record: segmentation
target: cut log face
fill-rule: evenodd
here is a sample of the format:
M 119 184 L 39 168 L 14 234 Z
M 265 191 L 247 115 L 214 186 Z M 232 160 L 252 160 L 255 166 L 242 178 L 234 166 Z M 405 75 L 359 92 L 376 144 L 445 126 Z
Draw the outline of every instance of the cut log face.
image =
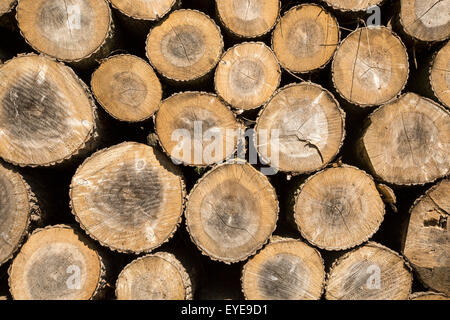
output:
M 450 10 L 450 0 L 401 0 L 400 21 L 405 32 L 413 38 L 423 41 L 439 41 L 447 39 L 450 35 L 450 17 L 448 13 Z
M 442 104 L 448 108 L 450 108 L 450 42 L 446 42 L 448 43 L 441 49 L 439 51 L 434 59 L 430 72 L 430 80 L 431 86 L 435 96 L 437 97 Z
M 449 219 L 450 207 L 450 180 L 444 179 L 425 193 L 424 195 L 417 200 L 411 210 L 409 224 L 406 239 L 403 250 L 405 256 L 409 260 L 419 276 L 419 279 L 428 287 L 434 290 L 450 295 L 450 260 L 449 256 L 450 248 L 450 223 Z
M 63 1 L 41 0 L 20 0 L 17 9 L 17 21 L 22 34 L 30 45 L 37 50 L 60 60 L 67 61 L 78 61 L 89 57 L 101 48 L 111 31 L 111 14 L 109 6 L 107 2 L 103 0 L 71 0 Z
M 418 292 L 413 294 L 412 294 L 409 299 L 412 300 L 450 300 L 450 297 L 448 297 L 441 293 L 431 292 Z
M 280 0 L 267 0 L 263 1 L 255 0 L 216 0 L 217 9 L 220 19 L 225 27 L 232 33 L 239 37 L 253 38 L 261 36 L 269 32 L 273 27 L 277 21 L 280 8 Z
M 1 15 L 8 12 L 12 9 L 14 4 L 15 4 L 16 0 L 0 0 L 0 15 Z
M 282 171 L 293 173 L 305 173 L 314 171 L 323 167 L 335 157 L 343 142 L 345 134 L 344 124 L 345 120 L 345 115 L 330 92 L 318 85 L 307 82 L 299 84 L 293 84 L 286 86 L 278 91 L 264 107 L 259 116 L 255 128 L 258 141 L 257 145 L 258 151 L 264 160 Z M 278 164 L 273 162 L 275 152 L 278 153 Z
M 103 107 L 110 115 L 119 120 L 124 121 L 135 122 L 144 120 L 150 117 L 156 110 L 162 98 L 162 88 L 159 80 L 155 73 L 149 64 L 140 58 L 130 55 L 116 55 L 104 61 L 97 70 L 93 73 L 91 83 L 92 90 L 96 98 Z
M 231 48 L 224 54 L 216 70 L 215 77 L 215 84 L 216 92 L 228 103 L 235 108 L 245 110 L 257 108 L 267 101 L 275 91 L 280 83 L 281 75 L 281 71 L 277 60 L 271 49 L 261 42 L 249 42 L 242 43 Z
M 332 64 L 332 77 L 334 85 L 340 95 L 350 103 L 364 107 L 384 104 L 397 96 L 404 87 L 408 79 L 409 67 L 407 51 L 402 42 L 392 31 L 385 27 L 370 27 L 366 28 L 360 28 L 354 31 L 344 39 L 336 51 Z
M 176 0 L 135 0 L 131 1 L 127 0 L 108 0 L 111 2 L 112 6 L 116 8 L 124 14 L 132 18 L 153 21 L 158 20 L 165 16 L 172 8 L 176 4 Z
M 392 184 L 403 185 L 426 184 L 446 175 L 450 172 L 450 113 L 441 106 L 430 100 L 412 93 L 408 93 L 391 103 L 381 107 L 371 114 L 369 118 L 369 124 L 361 140 L 365 159 L 372 172 L 381 179 Z
M 267 241 L 274 230 L 276 225 L 278 210 L 278 203 L 275 191 L 267 178 L 248 163 L 230 164 L 219 165 L 202 177 L 190 193 L 185 213 L 187 227 L 193 241 L 203 253 L 213 259 L 229 263 L 240 261 L 255 253 Z
M 323 8 L 317 5 L 309 4 L 292 7 L 280 20 L 275 27 L 272 37 L 272 47 L 283 68 L 295 73 L 306 73 L 324 67 L 330 60 L 339 42 L 340 35 L 337 20 L 328 12 Z
M 0 156 L 9 162 L 23 166 L 42 166 L 51 165 L 69 158 L 83 148 L 92 137 L 95 130 L 95 106 L 87 88 L 70 68 L 43 56 L 31 55 L 17 57 L 8 61 L 0 67 L 0 78 L 3 85 L 0 88 L 0 131 L 2 135 L 0 142 Z
M 365 11 L 370 7 L 379 5 L 385 0 L 322 0 L 324 1 L 329 5 L 336 9 L 343 11 Z
M 246 299 L 255 300 L 318 300 L 321 296 L 325 279 L 325 273 L 323 261 L 319 252 L 315 249 L 300 241 L 291 239 L 282 239 L 270 243 L 256 255 L 244 266 L 242 274 L 242 289 Z
M 14 260 L 9 271 L 10 276 L 9 281 L 10 291 L 14 299 L 23 300 L 85 300 L 92 299 L 97 294 L 102 282 L 103 272 L 103 265 L 100 257 L 95 250 L 91 249 L 81 234 L 66 226 L 56 226 L 36 230 L 30 237 Z
M 23 238 L 26 234 L 30 219 L 31 206 L 30 201 L 31 201 L 27 186 L 25 182 L 19 174 L 6 168 L 0 164 L 0 250 L 0 265 L 9 260 L 20 245 Z
M 192 290 L 191 280 L 183 265 L 171 254 L 164 252 L 159 252 L 152 255 L 146 255 L 135 260 L 125 267 L 120 274 L 116 284 L 116 296 L 118 300 L 188 300 L 192 299 Z
M 120 144 L 97 152 L 83 163 L 78 169 L 72 180 L 70 195 L 72 211 L 84 230 L 93 238 L 113 250 L 136 253 L 147 252 L 159 246 L 170 238 L 175 231 L 180 221 L 183 208 L 184 190 L 184 184 L 176 167 L 161 153 L 149 146 L 132 142 Z
M 317 173 L 306 180 L 299 190 L 295 201 L 294 214 L 295 221 L 303 237 L 320 248 L 328 250 L 341 250 L 351 248 L 368 240 L 378 229 L 384 217 L 384 204 L 377 190 L 372 178 L 363 171 L 351 166 L 344 166 L 335 168 L 329 168 Z
M 220 162 L 231 156 L 237 148 L 239 130 L 241 126 L 231 110 L 227 108 L 216 95 L 202 92 L 184 92 L 172 96 L 162 102 L 155 118 L 155 126 L 161 145 L 168 155 L 176 162 L 181 162 L 188 165 L 205 166 Z
M 206 15 L 198 11 L 192 10 L 176 10 L 170 14 L 166 20 L 161 24 L 150 30 L 147 40 L 146 47 L 147 56 L 154 67 L 165 77 L 177 81 L 187 81 L 197 79 L 205 75 L 213 69 L 218 62 L 223 51 L 223 42 L 219 27 L 215 24 L 213 20 Z
M 410 296 L 413 278 L 410 269 L 403 258 L 395 252 L 383 246 L 373 242 L 369 243 L 344 255 L 344 256 L 335 261 L 330 271 L 327 281 L 325 297 L 329 300 L 406 300 Z

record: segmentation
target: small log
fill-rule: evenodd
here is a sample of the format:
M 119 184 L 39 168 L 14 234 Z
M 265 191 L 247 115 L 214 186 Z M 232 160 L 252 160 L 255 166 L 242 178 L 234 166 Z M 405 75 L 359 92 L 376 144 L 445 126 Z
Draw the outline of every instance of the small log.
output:
M 375 242 L 370 242 L 365 245 L 349 252 L 334 262 L 330 270 L 327 281 L 325 292 L 325 298 L 329 300 L 407 300 L 411 292 L 413 277 L 410 269 L 403 257 L 394 251 Z
M 172 254 L 165 252 L 160 252 L 153 254 L 144 256 L 133 261 L 125 267 L 119 276 L 116 285 L 116 296 L 118 300 L 192 300 L 193 296 L 191 278 L 181 262 Z
M 151 29 L 146 42 L 146 53 L 149 60 L 156 70 L 166 78 L 176 81 L 189 81 L 198 80 L 208 74 L 217 64 L 222 54 L 224 45 L 221 33 L 219 28 L 212 19 L 205 14 L 195 10 L 176 10 L 169 15 L 161 24 Z
M 250 300 L 319 300 L 322 294 L 325 280 L 325 271 L 324 264 L 319 251 L 303 242 L 298 240 L 282 238 L 274 240 L 245 264 L 242 273 L 242 290 L 246 298 Z
M 307 179 L 297 192 L 294 208 L 294 218 L 297 226 L 303 237 L 317 247 L 328 250 L 339 250 L 348 249 L 367 241 L 378 229 L 384 217 L 385 211 L 384 204 L 377 190 L 372 177 L 355 167 L 345 165 L 340 167 L 326 169 L 315 174 Z
M 7 161 L 19 166 L 48 166 L 63 162 L 68 162 L 73 156 L 82 156 L 87 150 L 91 150 L 98 142 L 98 123 L 95 104 L 87 86 L 80 80 L 70 68 L 43 56 L 31 54 L 17 57 L 6 62 L 0 66 L 0 76 L 2 84 L 0 88 L 0 130 L 2 137 L 0 141 L 0 157 Z
M 237 148 L 239 131 L 242 127 L 231 110 L 214 94 L 202 92 L 185 92 L 175 94 L 163 101 L 160 106 L 155 118 L 155 129 L 162 147 L 174 162 L 201 167 L 224 161 L 235 153 Z M 183 135 L 180 139 L 173 134 L 182 129 L 188 136 Z M 208 138 L 208 132 L 216 134 L 216 138 Z M 181 135 L 184 132 L 179 131 Z
M 86 300 L 96 298 L 101 292 L 105 284 L 105 270 L 101 257 L 92 247 L 84 236 L 68 226 L 59 225 L 47 227 L 43 229 L 38 229 L 31 235 L 14 260 L 9 270 L 9 284 L 12 297 L 19 300 Z
M 272 95 L 279 86 L 281 78 L 281 71 L 277 59 L 271 49 L 262 42 L 248 42 L 241 43 L 229 49 L 223 56 L 216 69 L 214 81 L 216 92 L 228 103 L 233 107 L 240 110 L 247 110 L 257 108 L 266 102 Z
M 358 12 L 365 11 L 369 8 L 375 6 L 380 6 L 384 0 L 330 0 L 322 0 L 335 9 L 339 10 L 343 12 Z
M 450 112 L 433 101 L 413 93 L 406 93 L 396 100 L 375 110 L 369 117 L 367 126 L 359 142 L 361 158 L 369 170 L 376 176 L 386 182 L 398 185 L 412 185 L 429 183 L 450 173 Z
M 12 10 L 14 6 L 17 1 L 18 0 L 0 0 L 0 16 L 4 14 L 8 13 Z
M 445 106 L 450 109 L 450 42 L 447 42 L 445 46 L 439 50 L 433 60 L 432 65 L 429 72 L 429 79 L 434 96 Z
M 280 4 L 280 0 L 268 0 L 264 1 L 250 0 L 216 0 L 216 5 L 219 18 L 222 24 L 230 33 L 239 38 L 258 38 L 268 33 L 275 25 L 279 16 Z
M 400 23 L 402 26 L 405 33 L 415 39 L 421 41 L 441 41 L 450 37 L 450 21 L 448 18 L 448 13 L 450 10 L 450 2 L 443 0 L 422 0 L 418 1 L 406 0 L 400 0 L 401 5 L 400 16 Z
M 275 229 L 278 213 L 278 203 L 277 196 L 267 177 L 245 162 L 246 163 L 225 164 L 217 166 L 202 177 L 193 188 L 188 198 L 185 214 L 187 228 L 193 241 L 201 251 L 212 259 L 228 263 L 241 261 L 252 255 L 265 244 Z
M 133 19 L 137 20 L 156 21 L 162 19 L 174 7 L 178 0 L 135 0 L 131 1 L 127 0 L 109 0 L 112 6 L 117 9 L 122 13 L 127 16 Z
M 289 72 L 298 73 L 308 73 L 323 68 L 331 59 L 339 42 L 340 34 L 337 19 L 322 7 L 314 4 L 303 4 L 294 7 L 284 14 L 274 29 L 272 37 L 272 47 L 282 67 Z
M 309 173 L 324 167 L 336 156 L 343 142 L 345 134 L 345 113 L 340 109 L 339 104 L 330 92 L 316 84 L 308 82 L 297 84 L 290 84 L 280 89 L 276 93 L 264 107 L 260 113 L 255 126 L 258 152 L 265 161 L 279 170 L 293 174 Z M 278 152 L 278 159 L 274 158 L 274 152 Z M 278 134 L 278 138 L 273 135 Z
M 409 223 L 403 248 L 403 253 L 410 262 L 425 286 L 434 290 L 450 295 L 450 260 L 448 255 L 450 251 L 450 223 L 448 222 L 450 210 L 450 179 L 444 179 L 436 185 L 432 187 L 423 195 L 417 199 L 411 209 Z
M 136 122 L 146 120 L 154 114 L 162 98 L 162 89 L 160 81 L 151 67 L 146 61 L 133 55 L 121 54 L 109 58 L 103 61 L 98 69 L 93 73 L 91 81 L 91 86 L 93 93 L 100 104 L 111 116 L 121 121 Z
M 400 38 L 393 33 L 390 29 L 383 27 L 367 27 L 357 29 L 351 33 L 344 39 L 336 50 L 332 64 L 332 78 L 334 86 L 339 94 L 346 100 L 351 103 L 361 107 L 365 107 L 383 104 L 395 98 L 403 89 L 406 84 L 408 78 L 409 68 L 408 55 L 405 47 Z
M 450 297 L 447 296 L 441 293 L 431 292 L 417 292 L 410 295 L 409 300 L 450 300 Z
M 113 250 L 121 252 L 136 253 L 149 252 L 171 238 L 181 220 L 184 198 L 184 183 L 177 167 L 159 151 L 149 146 L 133 142 L 126 142 L 96 152 L 78 168 L 72 180 L 70 191 L 71 205 L 72 211 L 82 228 L 94 239 Z

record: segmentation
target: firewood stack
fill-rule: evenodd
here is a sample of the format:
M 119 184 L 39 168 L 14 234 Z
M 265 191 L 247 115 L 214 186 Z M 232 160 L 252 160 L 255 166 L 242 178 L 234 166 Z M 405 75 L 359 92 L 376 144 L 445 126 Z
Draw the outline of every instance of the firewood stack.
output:
M 339 299 L 450 299 L 450 19 L 450 0 L 325 0 L 321 1 L 237 0 L 132 0 L 53 0 L 0 0 L 0 299 Z

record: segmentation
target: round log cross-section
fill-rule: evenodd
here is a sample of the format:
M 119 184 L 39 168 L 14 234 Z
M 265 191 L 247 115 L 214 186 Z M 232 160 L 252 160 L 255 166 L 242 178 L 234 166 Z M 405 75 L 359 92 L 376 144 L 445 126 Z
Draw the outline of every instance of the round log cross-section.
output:
M 281 64 L 286 70 L 296 73 L 307 73 L 324 67 L 330 61 L 339 42 L 340 35 L 337 20 L 328 12 L 323 8 L 317 5 L 311 4 L 302 4 L 291 9 L 280 19 L 275 28 L 272 37 L 272 47 Z
M 345 115 L 330 92 L 318 85 L 307 82 L 299 84 L 289 84 L 278 91 L 264 107 L 257 120 L 256 126 L 257 150 L 264 160 L 281 171 L 293 173 L 305 173 L 314 171 L 323 167 L 335 157 L 343 142 L 345 133 L 344 126 Z
M 7 161 L 22 166 L 49 166 L 68 159 L 86 149 L 96 134 L 96 123 L 95 106 L 92 98 L 86 86 L 69 67 L 45 57 L 31 54 L 17 57 L 4 63 L 0 68 L 0 122 L 0 156 Z
M 450 112 L 435 102 L 412 93 L 408 93 L 393 102 L 379 108 L 369 116 L 368 125 L 360 141 L 360 146 L 362 150 L 362 158 L 374 175 L 389 183 L 400 185 L 426 184 L 450 173 Z
M 134 1 L 126 0 L 109 0 L 114 7 L 127 16 L 136 19 L 154 21 L 158 20 L 165 16 L 173 7 L 177 1 L 175 0 L 132 0 Z
M 10 276 L 9 281 L 10 291 L 14 299 L 23 300 L 86 300 L 94 298 L 100 293 L 104 282 L 104 268 L 101 258 L 95 250 L 93 250 L 83 235 L 68 227 L 59 225 L 36 230 L 26 242 L 13 262 L 9 271 Z
M 247 163 L 219 165 L 204 175 L 194 187 L 189 195 L 185 213 L 187 228 L 193 241 L 202 252 L 214 260 L 218 260 L 227 263 L 231 263 L 243 260 L 257 251 L 269 238 L 275 228 L 278 214 L 278 203 L 276 194 L 267 177 Z
M 131 142 L 126 142 L 97 152 L 85 161 L 78 169 L 72 180 L 70 194 L 72 211 L 84 230 L 93 238 L 113 250 L 136 253 L 147 252 L 159 246 L 170 238 L 175 231 L 180 221 L 183 208 L 184 192 L 184 183 L 177 169 L 170 160 L 157 150 L 147 145 Z
M 322 0 L 324 1 L 330 6 L 341 11 L 346 12 L 354 12 L 365 11 L 369 8 L 371 7 L 380 5 L 384 0 Z
M 223 51 L 223 42 L 220 30 L 213 20 L 206 15 L 198 11 L 192 10 L 176 10 L 169 15 L 161 24 L 151 29 L 146 42 L 146 53 L 152 65 L 166 78 L 177 81 L 189 81 L 198 79 L 204 76 L 212 70 L 218 62 Z
M 116 297 L 120 300 L 192 300 L 192 286 L 190 277 L 183 265 L 173 255 L 166 252 L 159 252 L 154 254 L 138 258 L 126 266 L 120 274 L 116 284 Z
M 100 50 L 112 36 L 112 20 L 109 5 L 105 0 L 68 0 L 64 1 L 44 0 L 20 0 L 17 7 L 17 17 L 18 25 L 24 37 L 33 48 L 43 53 L 61 60 L 69 62 L 76 62 L 87 59 Z
M 450 223 L 449 219 L 450 209 L 450 179 L 444 179 L 430 189 L 416 201 L 411 210 L 410 215 L 409 224 L 403 250 L 403 254 L 408 259 L 419 276 L 419 279 L 428 287 L 436 291 L 450 295 L 450 258 L 449 254 L 450 250 Z
M 261 42 L 248 42 L 239 44 L 229 49 L 222 58 L 216 70 L 215 77 L 215 87 L 218 94 L 227 102 L 235 108 L 245 110 L 257 108 L 267 101 L 277 88 L 280 82 L 281 76 L 280 68 L 277 60 L 271 49 Z
M 297 192 L 294 208 L 294 215 L 295 221 L 303 237 L 317 247 L 328 250 L 341 250 L 351 248 L 368 240 L 378 229 L 384 217 L 385 210 L 383 202 L 371 177 L 363 171 L 355 167 L 344 166 L 335 168 L 329 168 L 319 172 L 307 179 Z
M 332 65 L 332 77 L 334 85 L 339 94 L 350 103 L 363 107 L 383 104 L 396 97 L 404 87 L 407 81 L 409 71 L 408 54 L 401 40 L 392 31 L 385 27 L 366 27 L 355 30 L 343 40 L 335 53 Z
M 154 114 L 162 98 L 162 88 L 158 78 L 149 64 L 143 60 L 135 56 L 129 55 L 116 55 L 104 61 L 96 71 L 92 74 L 91 84 L 92 90 L 97 100 L 110 115 L 119 120 L 124 121 L 135 122 L 145 120 Z
M 255 300 L 267 299 L 270 300 L 276 299 L 287 300 L 316 300 L 320 299 L 323 289 L 325 278 L 325 273 L 323 261 L 319 252 L 303 242 L 292 239 L 277 239 L 270 243 L 256 255 L 247 262 L 243 269 L 242 276 L 242 289 L 246 299 Z
M 431 87 L 435 96 L 436 96 L 443 105 L 450 109 L 450 40 L 444 47 L 439 50 L 434 58 L 430 71 L 430 78 Z
M 406 300 L 410 296 L 413 279 L 410 268 L 399 254 L 379 244 L 370 241 L 369 243 L 346 254 L 334 262 L 329 273 L 327 281 L 325 297 L 329 300 Z
M 277 21 L 280 8 L 280 0 L 267 0 L 263 1 L 257 0 L 216 0 L 217 9 L 220 20 L 227 30 L 238 37 L 253 38 L 262 36 L 270 31 Z
M 400 22 L 406 34 L 420 41 L 439 41 L 444 40 L 450 37 L 450 17 L 448 13 L 450 10 L 450 0 L 401 0 Z

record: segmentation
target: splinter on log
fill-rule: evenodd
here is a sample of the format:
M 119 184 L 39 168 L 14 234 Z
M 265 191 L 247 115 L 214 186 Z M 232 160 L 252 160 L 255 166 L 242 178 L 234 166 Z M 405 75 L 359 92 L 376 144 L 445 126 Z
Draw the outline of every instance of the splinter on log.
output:
M 406 49 L 401 40 L 392 31 L 385 27 L 366 27 L 357 29 L 348 35 L 341 43 L 335 53 L 332 65 L 332 77 L 334 85 L 339 94 L 350 103 L 363 107 L 378 105 L 386 103 L 396 97 L 403 89 L 407 81 L 409 70 L 408 57 Z
M 450 223 L 449 219 L 450 207 L 450 179 L 444 179 L 430 189 L 422 196 L 417 200 L 411 209 L 410 215 L 409 224 L 403 248 L 403 253 L 410 262 L 425 286 L 434 290 L 450 295 L 450 259 L 449 255 L 450 249 Z
M 400 18 L 400 22 L 406 34 L 420 41 L 441 41 L 450 37 L 450 21 L 449 17 L 450 7 L 450 0 L 400 0 L 401 4 Z
M 9 260 L 17 249 L 18 249 L 27 233 L 32 214 L 36 214 L 36 202 L 30 188 L 19 174 L 5 167 L 0 162 L 0 252 L 0 265 Z
M 379 6 L 385 0 L 322 0 L 324 1 L 330 6 L 341 11 L 346 12 L 356 12 L 365 11 L 369 8 L 375 6 Z
M 439 50 L 434 59 L 430 71 L 430 81 L 432 90 L 434 94 L 443 105 L 450 109 L 450 40 L 443 48 Z
M 70 192 L 72 211 L 80 225 L 91 237 L 113 250 L 134 253 L 148 252 L 164 243 L 172 236 L 180 222 L 183 208 L 184 192 L 184 184 L 178 170 L 168 158 L 157 150 L 149 146 L 133 142 L 126 142 L 109 148 L 98 151 L 89 158 L 79 167 L 72 180 Z
M 368 240 L 378 229 L 384 217 L 384 204 L 377 190 L 372 177 L 355 167 L 345 165 L 341 167 L 329 168 L 319 172 L 307 179 L 297 192 L 294 208 L 294 215 L 295 221 L 303 237 L 317 247 L 328 250 L 341 250 L 351 248 Z
M 96 121 L 95 105 L 87 87 L 75 74 L 69 67 L 42 56 L 31 54 L 17 57 L 6 62 L 0 66 L 0 119 L 0 157 L 11 163 L 22 166 L 46 166 L 58 163 L 93 147 L 98 135 Z
M 226 29 L 236 36 L 243 38 L 254 38 L 262 36 L 269 32 L 274 26 L 278 18 L 280 7 L 280 0 L 267 0 L 263 1 L 257 0 L 216 0 L 217 9 L 219 18 Z
M 101 54 L 101 50 L 106 51 L 111 44 L 112 38 L 112 20 L 109 5 L 105 0 L 73 0 L 59 1 L 37 0 L 20 0 L 17 7 L 17 21 L 22 34 L 29 44 L 38 51 L 66 62 L 78 62 L 82 60 L 86 61 L 95 54 Z
M 192 300 L 193 296 L 191 278 L 179 260 L 172 254 L 165 252 L 159 252 L 157 253 L 138 258 L 126 266 L 120 274 L 116 283 L 116 296 L 118 300 Z
M 450 297 L 448 297 L 445 295 L 441 293 L 431 292 L 417 292 L 410 295 L 409 300 L 450 300 Z
M 16 0 L 0 0 L 0 16 L 11 11 L 13 7 L 16 2 Z
M 203 13 L 195 10 L 176 10 L 169 15 L 161 24 L 151 29 L 146 42 L 146 52 L 151 64 L 166 78 L 177 81 L 190 81 L 199 79 L 209 73 L 217 64 L 222 54 L 224 45 L 220 30 L 213 20 Z
M 398 185 L 412 185 L 429 183 L 450 173 L 450 112 L 435 102 L 412 93 L 408 93 L 403 95 L 398 99 L 377 109 L 369 116 L 368 125 L 359 143 L 362 159 L 373 174 L 386 182 Z
M 246 298 L 250 300 L 319 300 L 322 294 L 325 278 L 325 271 L 323 261 L 319 251 L 303 242 L 298 240 L 280 238 L 282 239 L 275 239 L 245 264 L 242 273 L 242 290 Z
M 267 177 L 245 162 L 246 163 L 227 164 L 219 165 L 204 175 L 194 187 L 189 195 L 185 213 L 187 228 L 193 241 L 204 254 L 208 255 L 211 259 L 229 263 L 241 261 L 252 255 L 265 244 L 275 229 L 278 213 L 278 203 L 277 196 Z
M 26 242 L 14 260 L 9 270 L 9 284 L 12 297 L 18 300 L 87 300 L 95 298 L 100 294 L 104 284 L 104 266 L 101 258 L 82 234 L 67 226 L 59 225 L 36 230 Z
M 229 49 L 224 55 L 219 63 L 215 73 L 215 88 L 217 93 L 228 103 L 236 109 L 245 110 L 257 108 L 267 101 L 275 91 L 279 85 L 281 77 L 281 71 L 277 60 L 271 49 L 266 46 L 263 42 L 249 42 L 239 44 Z
M 406 263 L 402 256 L 388 248 L 374 242 L 370 242 L 365 245 L 349 252 L 334 262 L 330 270 L 327 281 L 325 296 L 326 300 L 407 300 L 411 292 L 413 278 L 410 268 Z
M 134 1 L 126 0 L 109 0 L 112 6 L 118 9 L 122 13 L 131 18 L 136 19 L 142 20 L 155 21 L 160 19 L 166 15 L 173 7 L 176 4 L 177 0 L 132 0 Z
M 232 111 L 214 94 L 202 92 L 181 92 L 173 95 L 162 102 L 155 118 L 155 129 L 162 147 L 173 161 L 196 166 L 205 166 L 220 162 L 233 155 L 237 148 L 239 132 L 241 125 L 236 119 Z
M 339 42 L 340 35 L 337 20 L 328 12 L 320 6 L 312 4 L 302 4 L 291 9 L 280 19 L 275 28 L 272 37 L 272 47 L 283 68 L 294 73 L 307 73 L 324 67 L 330 61 Z
M 116 55 L 105 60 L 96 71 L 92 74 L 91 84 L 92 90 L 97 100 L 108 113 L 115 118 L 122 121 L 135 122 L 145 120 L 154 114 L 162 98 L 162 88 L 158 78 L 149 64 L 140 58 L 132 55 L 122 54 L 124 55 Z
M 290 84 L 280 89 L 263 108 L 257 120 L 256 127 L 257 149 L 262 158 L 273 167 L 285 172 L 294 173 L 308 173 L 322 168 L 336 156 L 343 142 L 345 133 L 344 125 L 345 115 L 330 92 L 318 85 L 308 82 L 298 84 Z

